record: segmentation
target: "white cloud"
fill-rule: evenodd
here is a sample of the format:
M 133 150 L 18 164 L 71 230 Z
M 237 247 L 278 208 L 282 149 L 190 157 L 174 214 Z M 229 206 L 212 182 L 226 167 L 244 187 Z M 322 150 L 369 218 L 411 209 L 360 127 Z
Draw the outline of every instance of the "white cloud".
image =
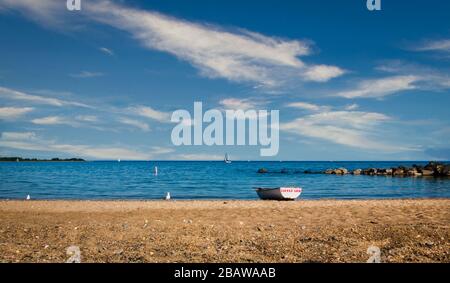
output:
M 91 115 L 79 115 L 75 117 L 76 120 L 84 122 L 89 122 L 91 123 L 98 122 L 98 120 L 97 116 Z
M 175 158 L 172 159 L 180 160 L 207 161 L 212 160 L 210 161 L 219 160 L 223 160 L 223 158 L 225 157 L 214 154 L 208 154 L 205 153 L 201 154 L 179 154 L 173 157 Z
M 49 126 L 62 125 L 67 125 L 76 128 L 80 128 L 82 127 L 94 129 L 102 131 L 115 131 L 115 129 L 111 127 L 107 127 L 97 126 L 100 122 L 96 116 L 92 115 L 79 115 L 74 117 L 76 118 L 61 116 L 50 116 L 39 118 L 32 119 L 31 121 L 33 124 Z
M 347 105 L 345 108 L 345 110 L 350 110 L 348 111 L 352 110 L 355 110 L 359 108 L 359 105 L 357 104 L 349 104 L 351 105 Z
M 0 0 L 0 8 L 7 9 L 14 9 L 18 10 L 22 12 L 27 16 L 36 21 L 47 25 L 57 26 L 62 23 L 58 16 L 57 18 L 57 13 L 62 13 L 65 9 L 67 12 L 65 5 L 61 5 L 61 1 L 47 0 L 38 0 L 40 1 L 32 0 Z
M 289 107 L 303 109 L 311 111 L 323 111 L 328 109 L 331 107 L 326 106 L 322 106 L 310 103 L 302 102 L 293 102 L 286 105 Z
M 306 55 L 310 52 L 307 43 L 295 40 L 283 40 L 243 30 L 237 30 L 233 32 L 226 31 L 218 27 L 185 21 L 153 12 L 129 8 L 107 2 L 98 2 L 88 6 L 91 18 L 95 20 L 129 32 L 147 48 L 167 52 L 189 62 L 200 70 L 204 76 L 225 78 L 234 81 L 249 81 L 271 86 L 276 83 L 271 76 L 270 67 L 280 66 L 297 69 L 303 68 L 304 64 L 297 56 Z
M 74 155 L 78 157 L 97 159 L 101 159 L 114 160 L 119 158 L 123 160 L 144 160 L 153 159 L 158 154 L 162 152 L 161 148 L 156 148 L 153 153 L 152 150 L 141 151 L 121 147 L 101 145 L 100 146 L 82 145 L 77 145 L 61 143 L 56 143 L 55 141 L 38 138 L 34 133 L 25 132 L 21 133 L 2 133 L 0 140 L 0 147 L 4 147 L 32 151 L 39 151 L 61 153 Z
M 377 66 L 377 70 L 385 72 L 394 74 L 400 76 L 414 76 L 416 80 L 413 85 L 419 90 L 438 91 L 444 90 L 450 88 L 450 70 L 447 68 L 438 69 L 419 64 L 409 63 L 399 60 L 390 60 L 392 61 L 387 61 L 383 64 Z
M 8 88 L 2 87 L 0 85 L 0 97 L 12 100 L 16 100 L 25 101 L 31 103 L 50 105 L 59 107 L 66 106 L 73 106 L 91 108 L 93 108 L 85 104 L 77 102 L 58 99 L 57 98 L 34 95 L 29 94 L 19 91 Z
M 450 52 L 450 39 L 442 39 L 440 40 L 435 40 L 427 41 L 424 43 L 417 46 L 412 47 L 413 50 L 418 51 L 433 51 Z
M 106 24 L 129 33 L 146 48 L 169 53 L 189 63 L 200 71 L 203 76 L 214 78 L 223 78 L 237 82 L 249 82 L 268 87 L 276 86 L 289 81 L 297 81 L 298 77 L 319 82 L 323 82 L 341 75 L 345 72 L 338 67 L 322 65 L 306 65 L 299 57 L 311 54 L 310 43 L 305 41 L 284 39 L 272 37 L 241 29 L 226 29 L 208 24 L 191 22 L 171 17 L 155 12 L 131 8 L 108 1 L 91 1 L 83 2 L 83 12 L 81 17 Z M 33 1 L 27 0 L 0 0 L 0 4 L 8 8 L 24 11 L 28 16 L 47 25 L 53 17 L 57 22 L 65 18 L 68 13 L 49 3 L 50 0 Z M 41 2 L 49 4 L 35 4 L 35 2 Z
M 421 80 L 419 76 L 410 75 L 401 76 L 384 77 L 386 78 L 376 79 L 364 80 L 359 83 L 355 89 L 343 91 L 337 93 L 334 95 L 347 98 L 379 98 L 396 93 L 402 91 L 418 89 L 415 83 Z
M 31 140 L 35 138 L 36 136 L 34 132 L 5 132 L 1 133 L 1 139 L 4 140 Z
M 391 118 L 385 115 L 380 113 L 356 111 L 326 111 L 305 116 L 286 123 L 280 124 L 280 129 L 298 135 L 310 138 L 315 138 L 333 143 L 361 149 L 377 150 L 389 152 L 415 150 L 414 148 L 406 146 L 399 146 L 386 143 L 385 138 L 377 132 L 378 126 L 383 123 L 391 120 Z
M 66 118 L 59 116 L 46 116 L 48 117 L 38 118 L 31 120 L 32 123 L 40 125 L 62 125 L 79 126 L 73 121 L 71 121 Z
M 68 75 L 74 78 L 91 78 L 104 76 L 104 74 L 100 72 L 82 71 L 80 73 L 72 74 Z
M 170 123 L 170 119 L 171 115 L 170 113 L 166 112 L 159 111 L 147 106 L 145 106 L 139 105 L 141 106 L 137 106 L 129 107 L 127 110 L 129 114 L 139 115 L 140 116 L 144 117 L 161 122 L 166 123 Z
M 223 114 L 226 118 L 231 117 L 232 120 L 237 119 L 239 120 L 244 119 L 252 120 L 260 118 L 270 116 L 270 111 L 261 107 L 268 102 L 263 100 L 255 98 L 246 99 L 232 98 L 227 98 L 220 101 L 219 100 L 219 104 L 222 105 L 223 109 L 220 109 L 224 112 Z M 237 112 L 234 116 L 227 116 L 227 110 L 233 110 Z M 237 111 L 244 111 L 247 113 L 241 113 Z M 261 110 L 267 110 L 266 112 L 262 112 Z M 248 111 L 253 110 L 255 111 Z
M 309 122 L 316 124 L 330 124 L 338 126 L 348 126 L 354 128 L 364 128 L 368 126 L 375 125 L 381 122 L 385 121 L 390 120 L 390 117 L 380 113 L 369 112 L 355 111 L 327 111 L 307 116 Z
M 335 66 L 321 65 L 315 65 L 317 66 L 312 66 L 308 68 L 304 74 L 306 80 L 320 82 L 325 82 L 333 78 L 338 77 L 344 74 L 345 72 L 344 70 L 340 68 Z
M 12 120 L 22 116 L 32 111 L 34 109 L 31 107 L 21 107 L 23 108 L 15 107 L 0 107 L 0 120 Z
M 130 125 L 134 127 L 138 128 L 143 131 L 146 132 L 150 130 L 150 129 L 149 125 L 143 122 L 134 119 L 124 118 L 126 117 L 122 117 L 118 119 L 119 122 L 123 124 Z
M 112 50 L 105 47 L 100 47 L 99 50 L 104 53 L 108 55 L 113 56 L 114 54 L 114 52 Z
M 170 153 L 174 151 L 174 149 L 170 148 L 157 146 L 153 146 L 151 149 L 152 154 L 159 155 Z
M 219 100 L 219 104 L 223 106 L 226 109 L 238 110 L 242 110 L 244 111 L 250 109 L 255 109 L 262 104 L 261 102 L 257 102 L 256 100 L 245 99 L 231 98 L 227 98 L 220 101 Z

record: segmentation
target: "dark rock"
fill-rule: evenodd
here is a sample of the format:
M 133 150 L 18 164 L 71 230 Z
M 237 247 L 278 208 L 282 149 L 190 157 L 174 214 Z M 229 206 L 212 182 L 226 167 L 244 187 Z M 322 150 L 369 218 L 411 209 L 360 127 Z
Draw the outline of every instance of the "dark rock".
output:
M 434 172 L 431 170 L 423 169 L 419 172 L 421 172 L 423 176 L 433 176 Z
M 348 170 L 346 168 L 340 167 L 342 168 L 332 169 L 328 169 L 323 173 L 327 174 L 331 174 L 342 175 L 348 174 Z
M 316 172 L 319 173 L 341 175 L 349 174 L 350 173 L 354 175 L 387 176 L 407 176 L 414 177 L 427 176 L 444 177 L 450 176 L 450 164 L 435 162 L 430 162 L 424 166 L 413 164 L 412 167 L 401 166 L 390 168 L 375 168 L 357 169 L 351 172 L 349 172 L 346 168 L 328 169 L 323 172 Z M 310 170 L 305 170 L 304 173 L 309 174 L 314 173 Z
M 265 168 L 262 168 L 258 169 L 257 173 L 262 173 L 260 174 L 268 173 L 268 170 Z

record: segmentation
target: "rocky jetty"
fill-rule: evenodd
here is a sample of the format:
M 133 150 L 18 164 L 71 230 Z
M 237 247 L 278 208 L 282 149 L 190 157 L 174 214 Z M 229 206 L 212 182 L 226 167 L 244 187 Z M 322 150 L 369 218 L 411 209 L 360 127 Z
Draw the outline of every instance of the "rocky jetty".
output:
M 270 170 L 266 168 L 261 168 L 257 170 L 257 173 L 262 174 L 321 174 L 344 175 L 357 175 L 380 176 L 404 176 L 417 177 L 421 176 L 430 177 L 450 177 L 450 164 L 448 164 L 437 162 L 429 162 L 426 166 L 416 165 L 412 165 L 412 167 L 399 166 L 390 168 L 370 168 L 350 170 L 343 167 L 337 168 L 333 168 L 322 171 L 286 169 Z
M 450 177 L 450 165 L 442 163 L 436 162 L 429 162 L 426 166 L 414 165 L 411 167 L 400 166 L 391 168 L 374 168 L 358 169 L 350 171 L 345 168 L 328 169 L 323 172 L 325 174 L 344 175 L 348 174 L 357 175 L 384 176 L 407 176 L 416 177 L 423 176 L 446 177 Z

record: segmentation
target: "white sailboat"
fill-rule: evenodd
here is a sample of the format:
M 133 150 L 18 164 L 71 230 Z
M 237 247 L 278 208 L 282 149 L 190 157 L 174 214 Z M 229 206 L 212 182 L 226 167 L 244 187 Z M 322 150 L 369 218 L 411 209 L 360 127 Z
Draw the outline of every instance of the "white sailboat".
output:
M 224 162 L 228 164 L 231 163 L 231 159 L 230 161 L 229 157 L 227 153 L 225 155 Z

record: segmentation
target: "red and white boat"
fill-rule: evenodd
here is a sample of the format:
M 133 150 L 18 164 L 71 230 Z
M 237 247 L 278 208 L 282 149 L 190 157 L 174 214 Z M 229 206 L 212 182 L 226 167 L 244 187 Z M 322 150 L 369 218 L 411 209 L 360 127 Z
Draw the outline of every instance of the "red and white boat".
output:
M 256 191 L 259 197 L 263 200 L 293 200 L 297 199 L 300 195 L 302 191 L 302 188 L 298 187 L 278 187 L 276 188 L 256 188 Z

